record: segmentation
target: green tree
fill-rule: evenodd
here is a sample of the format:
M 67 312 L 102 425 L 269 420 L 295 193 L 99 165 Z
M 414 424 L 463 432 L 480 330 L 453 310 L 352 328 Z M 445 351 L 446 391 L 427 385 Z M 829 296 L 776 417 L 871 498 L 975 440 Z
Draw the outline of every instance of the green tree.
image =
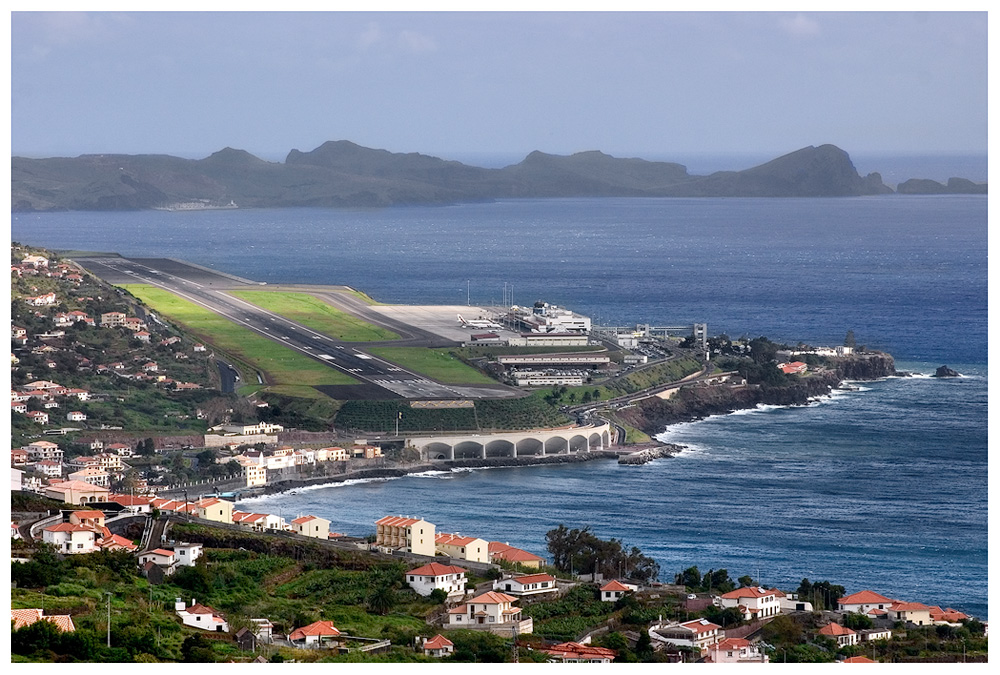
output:
M 856 341 L 853 329 L 849 329 L 846 334 L 844 341 L 844 346 L 852 348 L 856 347 Z
M 741 588 L 745 587 L 749 587 L 753 585 L 754 581 L 752 577 L 748 575 L 745 575 L 738 578 L 738 583 Z
M 842 625 L 855 631 L 873 628 L 874 623 L 871 618 L 863 614 L 856 612 L 850 612 L 843 615 Z
M 391 611 L 396 602 L 396 593 L 390 585 L 384 584 L 375 588 L 369 595 L 366 600 L 367 609 L 372 612 L 381 615 L 386 615 Z
M 447 599 L 448 594 L 444 589 L 436 588 L 432 590 L 428 598 L 436 604 L 443 604 Z
M 700 572 L 696 566 L 692 566 L 681 572 L 675 575 L 675 583 L 679 585 L 683 585 L 688 588 L 693 589 L 700 589 L 702 586 L 702 580 Z

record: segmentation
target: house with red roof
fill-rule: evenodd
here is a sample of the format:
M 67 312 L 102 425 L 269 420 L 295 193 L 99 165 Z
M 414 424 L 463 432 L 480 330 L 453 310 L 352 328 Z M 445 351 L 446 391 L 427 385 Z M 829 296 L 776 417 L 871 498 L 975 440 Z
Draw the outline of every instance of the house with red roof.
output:
M 229 632 L 229 625 L 223 616 L 210 607 L 197 603 L 193 598 L 190 607 L 186 607 L 185 603 L 178 598 L 175 603 L 175 611 L 183 624 L 191 627 L 213 632 Z
M 17 630 L 24 627 L 29 626 L 40 620 L 45 620 L 52 623 L 63 632 L 75 632 L 75 627 L 70 615 L 45 615 L 43 609 L 11 609 L 11 619 L 13 623 L 13 630 Z
M 960 626 L 962 621 L 971 618 L 965 613 L 949 608 L 943 610 L 938 606 L 930 606 L 929 612 L 932 623 L 939 625 L 946 624 L 956 627 Z
M 895 601 L 882 595 L 870 590 L 864 590 L 859 592 L 843 597 L 838 600 L 838 610 L 844 612 L 854 612 L 864 614 L 868 614 L 871 609 L 887 610 Z
M 573 642 L 563 642 L 555 645 L 539 648 L 538 651 L 547 654 L 551 662 L 568 663 L 611 663 L 617 656 L 617 652 L 611 649 L 591 646 Z
M 746 621 L 774 616 L 780 613 L 780 603 L 776 595 L 772 592 L 759 587 L 743 587 L 719 596 L 719 603 L 722 608 L 737 608 L 742 612 Z
M 713 663 L 769 663 L 769 656 L 760 650 L 758 645 L 742 638 L 726 638 L 709 646 L 707 659 Z
M 59 552 L 65 554 L 82 554 L 94 552 L 96 548 L 96 533 L 91 527 L 70 523 L 59 523 L 42 529 L 43 541 L 56 547 Z
M 86 526 L 96 531 L 100 531 L 105 525 L 105 513 L 99 510 L 75 510 L 68 513 L 68 522 Z
M 335 648 L 341 645 L 341 633 L 334 625 L 332 621 L 318 621 L 303 627 L 294 629 L 288 636 L 288 640 L 296 647 L 313 648 Z
M 100 540 L 98 545 L 101 550 L 117 551 L 122 550 L 133 552 L 139 547 L 130 540 L 119 535 L 109 533 Z
M 512 546 L 507 543 L 494 541 L 489 543 L 489 547 L 490 563 L 506 562 L 526 568 L 538 569 L 545 561 L 542 557 Z
M 840 663 L 877 663 L 877 662 L 865 656 L 853 656 L 845 659 Z
M 216 498 L 204 498 L 193 504 L 197 510 L 197 517 L 204 519 L 228 524 L 232 522 L 233 503 Z
M 177 560 L 175 553 L 171 550 L 162 548 L 158 548 L 141 552 L 138 556 L 140 567 L 150 562 L 160 567 L 167 575 L 171 574 L 176 570 Z
M 537 595 L 551 593 L 559 593 L 555 577 L 544 573 L 537 574 L 505 576 L 494 582 L 493 589 L 512 595 L 521 597 L 531 595 Z
M 437 634 L 433 638 L 425 639 L 422 645 L 422 649 L 425 656 L 437 658 L 441 658 L 449 656 L 453 653 L 454 649 L 453 643 L 441 634 Z
M 44 425 L 48 424 L 49 418 L 49 414 L 41 411 L 30 411 L 26 413 L 27 417 L 33 421 L 39 424 Z
M 462 597 L 466 591 L 466 570 L 460 567 L 433 562 L 408 571 L 405 575 L 408 585 L 421 596 L 429 596 L 434 590 L 439 589 L 445 591 L 449 597 Z
M 838 647 L 842 647 L 854 645 L 858 643 L 858 634 L 853 630 L 835 623 L 830 623 L 823 627 L 818 631 L 820 635 L 836 640 Z
M 534 623 L 530 617 L 521 620 L 521 608 L 512 605 L 518 598 L 495 591 L 489 591 L 474 598 L 468 602 L 448 611 L 448 627 L 486 630 L 509 635 L 513 629 L 518 634 L 532 633 Z
M 489 545 L 487 541 L 479 538 L 463 536 L 449 533 L 438 533 L 435 537 L 435 545 L 436 551 L 452 558 L 476 562 L 489 562 Z
M 293 532 L 300 535 L 325 540 L 329 540 L 329 529 L 330 521 L 313 515 L 306 515 L 292 520 L 290 524 Z
M 931 608 L 923 603 L 898 601 L 889 606 L 888 611 L 889 618 L 895 621 L 902 621 L 919 626 L 931 625 L 932 621 L 930 613 Z
M 778 364 L 778 368 L 785 374 L 803 374 L 809 369 L 806 363 L 799 361 L 794 361 L 796 362 Z
M 723 637 L 720 633 L 721 626 L 702 618 L 682 623 L 672 623 L 664 625 L 657 625 L 650 628 L 650 637 L 659 642 L 680 646 L 688 647 L 703 651 Z
M 386 516 L 376 521 L 376 535 L 375 546 L 391 550 L 401 550 L 432 557 L 436 555 L 435 542 L 435 525 L 421 518 L 415 518 L 400 516 Z
M 600 600 L 608 602 L 615 602 L 629 593 L 637 591 L 637 586 L 621 582 L 617 580 L 611 580 L 599 588 Z

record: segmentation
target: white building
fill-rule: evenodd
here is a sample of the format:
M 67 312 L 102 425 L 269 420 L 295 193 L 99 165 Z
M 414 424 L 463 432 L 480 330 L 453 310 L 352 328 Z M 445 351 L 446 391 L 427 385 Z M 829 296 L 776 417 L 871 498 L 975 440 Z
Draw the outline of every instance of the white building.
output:
M 844 612 L 852 612 L 866 614 L 871 610 L 875 609 L 888 611 L 891 605 L 895 603 L 895 600 L 888 598 L 870 590 L 864 590 L 859 592 L 843 597 L 838 600 L 838 610 Z
M 759 587 L 743 587 L 719 596 L 719 603 L 722 608 L 738 608 L 743 614 L 745 620 L 761 619 L 779 614 L 781 609 L 780 603 L 775 593 Z
M 376 521 L 376 546 L 388 549 L 399 549 L 422 555 L 434 557 L 435 553 L 435 525 L 420 518 L 414 518 L 399 516 L 387 516 Z
M 480 595 L 448 612 L 448 623 L 451 628 L 484 628 L 508 633 L 515 628 L 518 634 L 531 633 L 534 624 L 530 617 L 522 621 L 521 616 L 521 608 L 512 605 L 518 598 L 494 591 L 490 591 Z
M 297 518 L 291 521 L 292 531 L 303 536 L 317 538 L 325 540 L 329 540 L 329 529 L 330 521 L 314 516 L 309 515 Z
M 460 567 L 433 562 L 409 571 L 405 575 L 409 586 L 420 595 L 429 596 L 434 590 L 439 589 L 445 591 L 449 597 L 462 596 L 466 593 L 466 570 Z
M 214 632 L 229 632 L 229 626 L 224 617 L 210 607 L 196 603 L 193 598 L 191 607 L 187 608 L 184 602 L 178 598 L 175 602 L 175 611 L 185 625 L 203 630 Z
M 489 543 L 485 540 L 474 537 L 465 537 L 458 534 L 444 533 L 435 534 L 436 551 L 452 558 L 476 562 L 489 563 Z
M 600 589 L 600 600 L 608 602 L 615 602 L 629 593 L 637 591 L 637 586 L 621 582 L 617 580 L 613 580 L 603 585 Z
M 765 653 L 761 652 L 758 645 L 741 638 L 726 638 L 708 647 L 708 658 L 713 663 L 769 663 L 769 656 Z
M 180 543 L 175 545 L 174 552 L 176 559 L 178 565 L 183 566 L 191 567 L 195 566 L 197 559 L 201 557 L 203 553 L 203 545 L 200 543 Z
M 537 595 L 549 593 L 557 593 L 558 589 L 555 577 L 544 573 L 524 575 L 505 577 L 495 581 L 492 588 L 509 595 L 520 596 Z
M 43 528 L 43 542 L 54 545 L 62 554 L 81 554 L 95 552 L 96 548 L 96 534 L 92 528 L 82 525 L 67 523 L 62 523 Z
M 719 632 L 721 627 L 703 618 L 682 623 L 676 623 L 654 626 L 649 629 L 650 637 L 656 641 L 693 648 L 703 651 L 716 642 L 722 637 Z

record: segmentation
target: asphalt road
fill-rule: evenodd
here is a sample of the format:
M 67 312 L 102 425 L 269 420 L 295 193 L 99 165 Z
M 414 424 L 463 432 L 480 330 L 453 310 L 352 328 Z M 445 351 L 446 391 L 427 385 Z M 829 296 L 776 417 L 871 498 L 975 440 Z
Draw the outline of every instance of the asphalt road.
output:
M 325 365 L 348 375 L 366 385 L 358 389 L 359 394 L 373 385 L 386 391 L 391 398 L 423 399 L 490 398 L 513 396 L 518 393 L 503 386 L 463 386 L 442 384 L 366 353 L 352 343 L 342 342 L 230 295 L 224 291 L 259 288 L 258 284 L 169 259 L 103 257 L 99 258 L 77 258 L 77 262 L 96 275 L 112 284 L 146 283 L 171 292 Z M 390 328 L 406 339 L 391 342 L 395 346 L 438 345 L 441 338 L 387 319 L 367 310 L 367 305 L 346 293 L 335 293 L 336 287 L 324 287 L 324 300 L 336 301 L 335 306 L 374 323 Z M 316 287 L 282 286 L 283 289 L 315 292 Z M 349 387 L 337 387 L 346 395 Z M 364 343 L 368 345 L 390 343 Z

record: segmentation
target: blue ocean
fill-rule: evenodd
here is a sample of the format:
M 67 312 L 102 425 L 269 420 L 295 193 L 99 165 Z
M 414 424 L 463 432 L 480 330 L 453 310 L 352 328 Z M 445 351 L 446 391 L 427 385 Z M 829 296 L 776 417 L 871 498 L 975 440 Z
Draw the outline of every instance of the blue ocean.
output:
M 501 304 L 505 283 L 519 305 L 541 300 L 571 308 L 607 325 L 708 323 L 710 332 L 821 345 L 839 345 L 850 328 L 860 344 L 890 352 L 912 377 L 889 378 L 795 408 L 762 408 L 671 427 L 660 438 L 689 447 L 680 456 L 633 468 L 602 461 L 576 465 L 460 471 L 308 489 L 244 502 L 240 506 L 294 517 L 309 512 L 331 519 L 335 529 L 360 536 L 373 531 L 373 520 L 388 513 L 419 515 L 448 530 L 500 540 L 545 554 L 544 532 L 562 523 L 638 546 L 660 563 L 664 581 L 688 566 L 721 568 L 793 591 L 804 577 L 844 585 L 849 593 L 868 588 L 894 598 L 954 607 L 987 619 L 987 198 L 976 196 L 890 196 L 846 199 L 598 199 L 516 200 L 451 206 L 365 210 L 299 209 L 240 211 L 13 214 L 12 240 L 51 248 L 115 251 L 128 256 L 175 257 L 260 281 L 350 285 L 388 303 L 465 304 Z M 928 376 L 945 363 L 964 376 L 944 381 Z

